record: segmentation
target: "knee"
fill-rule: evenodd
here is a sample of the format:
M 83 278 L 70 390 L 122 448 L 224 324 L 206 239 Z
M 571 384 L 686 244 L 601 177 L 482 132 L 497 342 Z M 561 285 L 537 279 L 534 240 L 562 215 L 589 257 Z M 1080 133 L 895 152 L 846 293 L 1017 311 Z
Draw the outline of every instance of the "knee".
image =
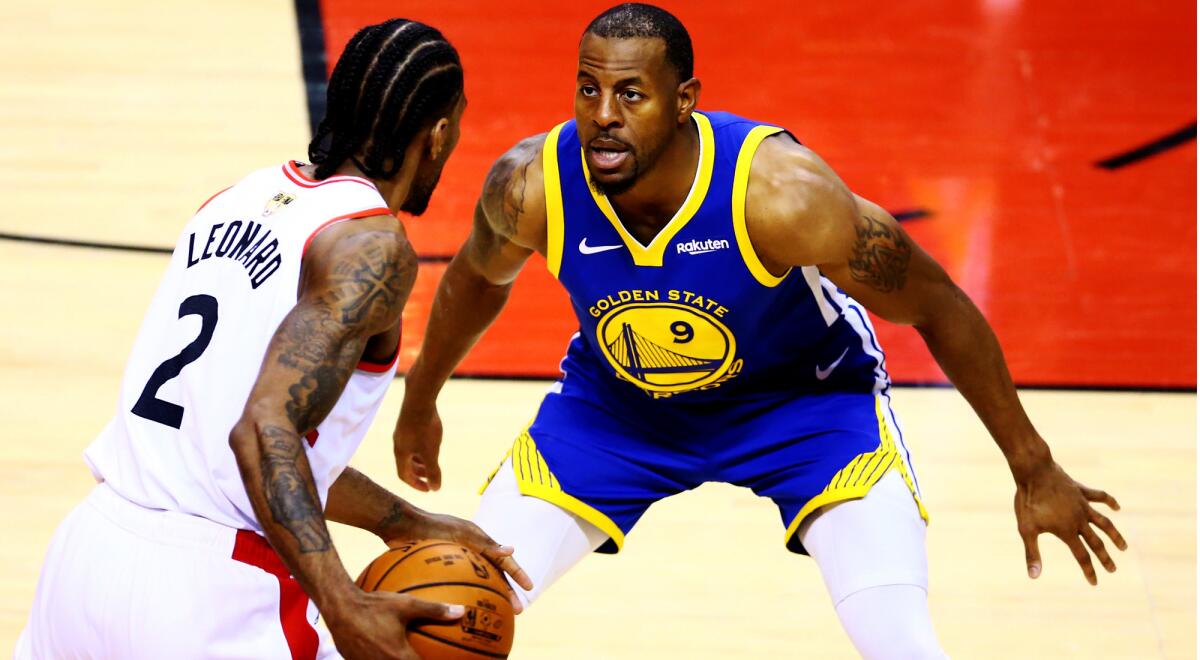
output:
M 931 628 L 927 632 L 912 629 L 899 631 L 893 638 L 890 650 L 884 655 L 876 656 L 882 660 L 945 660 L 947 658 Z
M 942 660 L 947 657 L 941 648 L 932 625 L 924 590 L 914 585 L 890 585 L 865 589 L 848 596 L 837 605 L 837 612 L 842 625 L 861 656 L 867 660 Z

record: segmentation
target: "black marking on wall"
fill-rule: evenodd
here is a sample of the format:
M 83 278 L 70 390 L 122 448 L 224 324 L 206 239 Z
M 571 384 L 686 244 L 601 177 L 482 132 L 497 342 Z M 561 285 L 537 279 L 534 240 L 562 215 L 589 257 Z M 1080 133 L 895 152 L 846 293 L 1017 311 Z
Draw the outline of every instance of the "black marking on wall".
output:
M 1197 123 L 1194 121 L 1187 126 L 1179 130 L 1137 147 L 1096 162 L 1095 165 L 1100 168 L 1110 170 L 1116 170 L 1134 164 L 1191 141 L 1195 141 L 1197 137 Z
M 315 134 L 317 126 L 325 114 L 326 106 L 327 72 L 326 44 L 322 17 L 318 0 L 294 0 L 304 79 L 311 134 Z
M 889 212 L 898 222 L 902 222 L 930 217 L 932 214 L 929 210 L 922 208 L 908 209 Z

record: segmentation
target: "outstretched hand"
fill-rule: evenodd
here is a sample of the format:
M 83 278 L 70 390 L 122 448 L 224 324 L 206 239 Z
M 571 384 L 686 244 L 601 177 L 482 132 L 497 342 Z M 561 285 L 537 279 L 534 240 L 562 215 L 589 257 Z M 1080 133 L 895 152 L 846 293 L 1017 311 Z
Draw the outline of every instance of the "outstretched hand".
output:
M 1103 531 L 1117 548 L 1123 551 L 1127 548 L 1127 543 L 1111 521 L 1093 507 L 1092 503 L 1103 503 L 1115 511 L 1121 509 L 1116 500 L 1106 492 L 1086 487 L 1072 479 L 1057 463 L 1052 461 L 1025 478 L 1017 480 L 1017 490 L 1014 503 L 1019 532 L 1025 547 L 1027 567 L 1030 578 L 1036 579 L 1041 573 L 1042 567 L 1037 537 L 1043 533 L 1051 533 L 1065 543 L 1070 549 L 1090 584 L 1097 585 L 1097 577 L 1091 555 L 1095 555 L 1108 572 L 1114 572 L 1116 567 L 1101 538 L 1091 526 L 1096 527 Z

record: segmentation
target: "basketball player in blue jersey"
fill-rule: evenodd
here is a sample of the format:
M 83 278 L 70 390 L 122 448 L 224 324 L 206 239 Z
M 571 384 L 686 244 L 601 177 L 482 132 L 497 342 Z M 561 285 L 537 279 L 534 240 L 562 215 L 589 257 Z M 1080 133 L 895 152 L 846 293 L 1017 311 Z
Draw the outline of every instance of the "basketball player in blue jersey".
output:
M 1116 568 L 1094 526 L 1124 550 L 1123 537 L 1092 502 L 1118 507 L 1113 497 L 1075 482 L 1057 463 L 1023 410 L 993 331 L 973 303 L 881 207 L 852 193 L 827 164 L 783 129 L 723 113 L 696 111 L 702 85 L 693 77 L 691 39 L 677 19 L 657 7 L 628 3 L 606 11 L 589 25 L 580 43 L 573 119 L 516 145 L 493 165 L 476 209 L 473 232 L 447 269 L 437 293 L 421 353 L 410 371 L 394 444 L 400 477 L 421 491 L 440 487 L 437 457 L 442 427 L 435 398 L 454 368 L 501 310 L 520 267 L 535 250 L 565 287 L 580 323 L 562 364 L 563 374 L 486 488 L 476 522 L 495 538 L 514 547 L 538 591 L 517 590 L 527 603 L 591 551 L 617 551 L 641 515 L 656 501 L 713 480 L 747 487 L 778 504 L 788 548 L 816 559 L 841 621 L 859 652 L 867 658 L 944 658 L 930 621 L 926 599 L 925 525 L 918 480 L 890 403 L 890 385 L 883 354 L 865 311 L 917 328 L 945 372 L 976 411 L 1004 454 L 1016 484 L 1015 511 L 1031 578 L 1040 575 L 1038 536 L 1049 531 L 1070 547 L 1089 582 L 1097 583 L 1090 551 L 1109 572 Z

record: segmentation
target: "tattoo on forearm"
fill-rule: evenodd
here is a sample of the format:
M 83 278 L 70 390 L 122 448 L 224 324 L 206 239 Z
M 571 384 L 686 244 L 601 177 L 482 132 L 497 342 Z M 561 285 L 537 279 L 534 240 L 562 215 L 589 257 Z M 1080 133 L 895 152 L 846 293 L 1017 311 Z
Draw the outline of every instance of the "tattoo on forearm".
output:
M 302 439 L 295 433 L 277 426 L 268 426 L 262 429 L 262 457 L 260 463 L 266 499 L 274 521 L 285 528 L 296 540 L 301 553 L 321 552 L 330 549 L 332 543 L 324 523 L 319 499 L 312 485 L 311 477 L 302 474 L 299 463 L 302 458 Z
M 901 290 L 905 285 L 912 249 L 902 231 L 897 227 L 893 227 L 869 216 L 862 216 L 862 221 L 856 229 L 857 237 L 852 249 L 852 255 L 849 263 L 852 279 L 884 293 Z
M 386 515 L 377 522 L 376 527 L 381 533 L 386 531 L 391 527 L 402 521 L 406 516 L 404 507 L 398 503 L 393 503 Z

